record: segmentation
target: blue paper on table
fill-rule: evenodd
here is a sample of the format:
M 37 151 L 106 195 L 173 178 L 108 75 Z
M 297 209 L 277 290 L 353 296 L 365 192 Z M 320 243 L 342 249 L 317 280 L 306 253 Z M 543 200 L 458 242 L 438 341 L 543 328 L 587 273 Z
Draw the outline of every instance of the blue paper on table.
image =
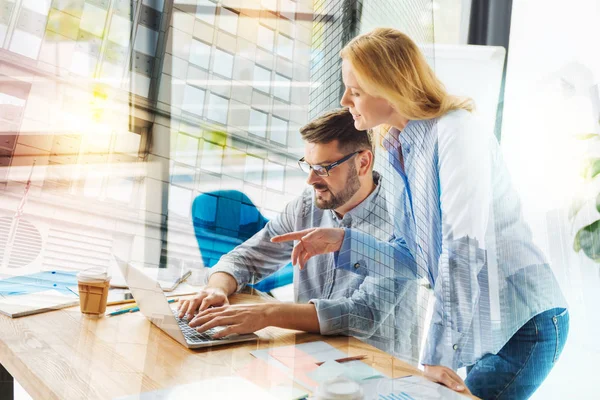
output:
M 68 287 L 77 286 L 77 272 L 53 271 L 46 271 L 28 275 L 16 276 L 0 280 L 0 296 L 9 296 L 29 294 L 47 291 L 48 290 L 56 290 L 64 294 L 72 294 L 73 292 Z
M 383 377 L 383 374 L 370 366 L 359 360 L 347 362 L 342 365 L 346 368 L 343 374 L 346 377 L 357 382 L 363 381 L 368 379 L 379 378 Z
M 310 378 L 320 384 L 327 380 L 342 376 L 360 383 L 362 381 L 374 378 L 379 378 L 384 377 L 380 372 L 359 360 L 349 362 L 341 363 L 334 361 L 327 361 L 316 369 L 306 374 L 310 377 Z

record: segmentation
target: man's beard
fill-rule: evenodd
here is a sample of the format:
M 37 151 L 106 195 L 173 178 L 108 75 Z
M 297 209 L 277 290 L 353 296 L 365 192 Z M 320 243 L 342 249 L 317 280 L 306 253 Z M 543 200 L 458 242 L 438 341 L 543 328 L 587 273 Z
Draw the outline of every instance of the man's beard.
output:
M 316 184 L 312 186 L 316 189 L 327 189 L 330 196 L 328 200 L 317 197 L 320 195 L 315 192 L 315 203 L 318 208 L 323 209 L 336 209 L 348 202 L 360 188 L 360 183 L 355 165 L 350 163 L 350 170 L 349 170 L 347 183 L 342 191 L 337 194 L 334 194 L 327 185 Z

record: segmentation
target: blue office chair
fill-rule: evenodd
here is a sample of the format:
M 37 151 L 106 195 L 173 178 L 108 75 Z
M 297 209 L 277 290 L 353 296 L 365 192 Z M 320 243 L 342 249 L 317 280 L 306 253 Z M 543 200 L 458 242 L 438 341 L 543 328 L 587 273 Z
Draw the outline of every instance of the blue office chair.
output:
M 205 267 L 213 267 L 222 256 L 252 236 L 266 225 L 268 221 L 245 194 L 235 190 L 229 190 L 201 194 L 195 198 L 192 207 L 192 219 L 195 233 Z M 269 276 L 251 286 L 263 292 L 268 292 L 276 288 L 292 283 L 293 279 L 293 268 L 291 263 Z

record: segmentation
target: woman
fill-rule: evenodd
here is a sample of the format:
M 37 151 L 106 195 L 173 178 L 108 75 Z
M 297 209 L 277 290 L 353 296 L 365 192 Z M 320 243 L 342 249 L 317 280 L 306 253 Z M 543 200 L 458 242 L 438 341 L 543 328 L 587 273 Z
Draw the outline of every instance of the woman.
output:
M 413 41 L 401 32 L 391 29 L 376 29 L 353 40 L 341 51 L 343 80 L 346 87 L 341 102 L 353 114 L 357 130 L 383 128 L 382 142 L 388 154 L 387 172 L 395 193 L 396 208 L 405 211 L 396 213 L 394 238 L 386 243 L 376 241 L 350 229 L 319 229 L 286 235 L 274 240 L 298 240 L 291 259 L 302 268 L 310 257 L 325 252 L 336 252 L 337 268 L 366 268 L 365 274 L 374 274 L 382 268 L 373 257 L 365 258 L 368 246 L 384 253 L 402 246 L 408 248 L 434 289 L 436 301 L 422 360 L 427 377 L 458 391 L 469 391 L 483 399 L 528 398 L 544 380 L 561 353 L 568 333 L 569 319 L 566 303 L 555 278 L 543 254 L 533 243 L 531 233 L 521 214 L 519 199 L 512 186 L 496 140 L 490 132 L 483 131 L 468 99 L 461 99 L 448 94 Z M 465 382 L 454 371 L 463 366 L 468 368 Z M 397 271 L 403 267 L 396 262 L 393 268 Z

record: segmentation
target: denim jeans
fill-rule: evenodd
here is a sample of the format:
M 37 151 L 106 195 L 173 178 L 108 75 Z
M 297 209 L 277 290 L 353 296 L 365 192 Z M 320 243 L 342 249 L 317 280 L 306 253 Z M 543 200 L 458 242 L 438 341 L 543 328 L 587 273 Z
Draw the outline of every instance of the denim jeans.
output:
M 542 383 L 560 356 L 566 341 L 569 329 L 569 317 L 568 310 L 561 308 L 555 308 L 539 314 L 531 319 L 517 331 L 497 354 L 487 354 L 472 366 L 467 367 L 466 385 L 474 395 L 483 399 L 528 399 Z

